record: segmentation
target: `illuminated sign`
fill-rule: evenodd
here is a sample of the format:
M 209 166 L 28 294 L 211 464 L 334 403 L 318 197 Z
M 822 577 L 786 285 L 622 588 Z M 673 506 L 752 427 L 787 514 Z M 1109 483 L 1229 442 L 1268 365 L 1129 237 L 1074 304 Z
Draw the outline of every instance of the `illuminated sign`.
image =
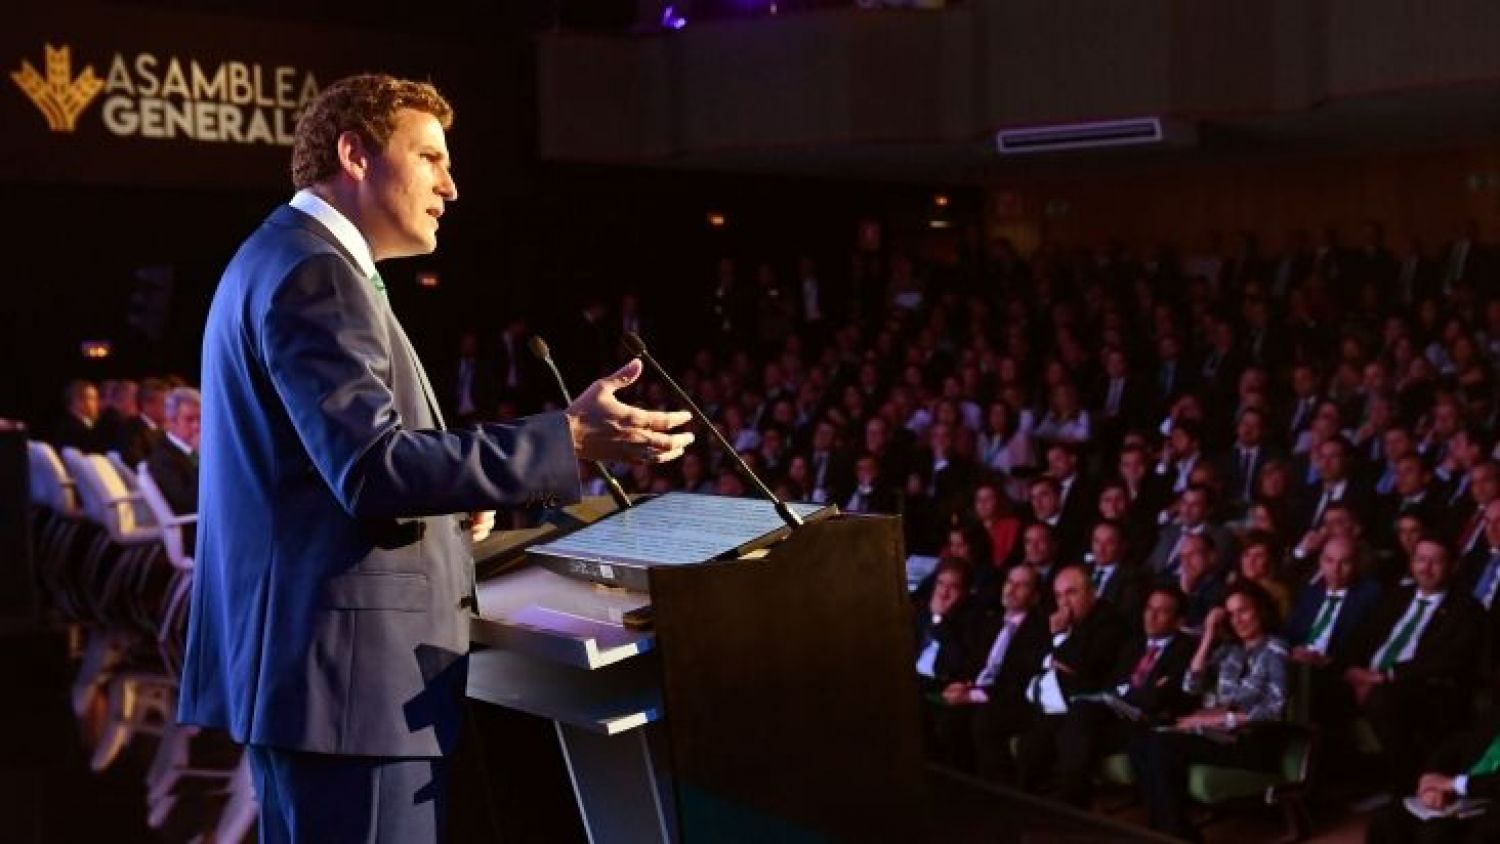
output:
M 102 103 L 99 111 L 103 128 L 112 136 L 166 140 L 183 139 L 206 143 L 292 145 L 296 119 L 302 109 L 320 90 L 313 72 L 287 65 L 269 65 L 244 61 L 201 62 L 195 58 L 145 52 L 112 54 L 102 80 L 89 63 L 74 77 L 73 72 L 73 45 L 44 45 L 45 76 L 24 58 L 10 77 L 41 113 L 51 131 L 61 133 L 77 132 L 79 119 L 96 100 Z

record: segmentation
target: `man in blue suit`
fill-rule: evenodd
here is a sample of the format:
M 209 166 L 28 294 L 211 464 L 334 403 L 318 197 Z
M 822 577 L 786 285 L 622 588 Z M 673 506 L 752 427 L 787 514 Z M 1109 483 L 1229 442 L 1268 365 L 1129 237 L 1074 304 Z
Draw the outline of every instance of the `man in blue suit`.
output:
M 184 723 L 223 728 L 247 748 L 261 805 L 260 832 L 266 842 L 435 841 L 442 838 L 448 754 L 455 739 L 466 678 L 467 616 L 474 594 L 471 542 L 493 525 L 492 508 L 563 503 L 579 497 L 577 458 L 663 462 L 678 456 L 693 437 L 670 432 L 690 419 L 687 413 L 649 413 L 620 403 L 613 394 L 639 377 L 639 361 L 594 384 L 568 410 L 509 422 L 446 430 L 424 370 L 388 303 L 376 261 L 433 252 L 445 204 L 457 199 L 445 139 L 453 111 L 432 86 L 373 75 L 340 80 L 309 104 L 297 126 L 291 170 L 298 193 L 245 241 L 222 277 L 209 314 L 203 349 L 203 424 L 196 576 L 179 714 Z

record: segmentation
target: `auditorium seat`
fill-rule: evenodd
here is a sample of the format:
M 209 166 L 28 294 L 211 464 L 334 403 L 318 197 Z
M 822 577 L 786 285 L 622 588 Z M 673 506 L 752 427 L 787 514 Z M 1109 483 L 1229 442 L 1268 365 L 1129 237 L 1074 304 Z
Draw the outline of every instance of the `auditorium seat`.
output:
M 193 560 L 184 545 L 183 526 L 196 523 L 197 514 L 175 514 L 151 474 L 148 463 L 143 460 L 138 467 L 138 488 L 161 533 L 164 549 L 175 574 L 158 626 L 157 639 L 163 670 L 174 686 L 179 678 L 191 597 Z M 193 727 L 179 725 L 169 717 L 147 778 L 148 826 L 161 829 L 177 802 L 177 789 L 184 780 L 204 781 L 220 793 L 227 793 L 227 787 L 233 782 L 236 768 L 232 765 L 226 768 L 199 767 L 193 764 L 192 744 L 201 732 Z
M 127 465 L 118 451 L 112 449 L 106 452 L 106 457 L 128 489 L 132 492 L 139 490 L 139 485 L 136 472 Z
M 39 577 L 48 597 L 66 622 L 86 618 L 86 609 L 76 589 L 79 584 L 74 576 L 74 565 L 84 554 L 86 524 L 75 482 L 69 475 L 60 457 L 50 444 L 39 441 L 28 441 L 31 500 L 36 509 L 34 538 Z
M 1310 823 L 1303 799 L 1313 772 L 1319 737 L 1317 727 L 1310 719 L 1310 668 L 1306 665 L 1294 665 L 1288 676 L 1290 689 L 1285 723 L 1278 725 L 1267 725 L 1255 740 L 1275 740 L 1281 745 L 1279 770 L 1272 772 L 1209 765 L 1191 765 L 1188 770 L 1188 794 L 1194 801 L 1212 807 L 1259 797 L 1268 805 L 1279 805 L 1282 809 L 1286 826 L 1286 841 L 1301 841 L 1307 836 Z

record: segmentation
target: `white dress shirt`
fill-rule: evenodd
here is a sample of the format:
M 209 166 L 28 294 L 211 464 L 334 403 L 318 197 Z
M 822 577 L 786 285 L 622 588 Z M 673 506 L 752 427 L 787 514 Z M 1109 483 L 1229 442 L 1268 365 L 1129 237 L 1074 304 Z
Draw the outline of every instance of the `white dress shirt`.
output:
M 339 211 L 309 189 L 305 188 L 298 191 L 289 202 L 290 206 L 311 216 L 330 231 L 338 242 L 355 260 L 357 265 L 368 279 L 376 274 L 375 262 L 367 241 L 357 227 Z

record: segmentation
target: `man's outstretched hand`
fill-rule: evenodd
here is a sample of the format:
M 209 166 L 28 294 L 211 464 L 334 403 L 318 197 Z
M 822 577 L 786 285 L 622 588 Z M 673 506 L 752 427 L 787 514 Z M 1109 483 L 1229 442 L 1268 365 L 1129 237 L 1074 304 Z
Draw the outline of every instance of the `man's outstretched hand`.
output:
M 679 457 L 694 440 L 694 435 L 686 432 L 670 433 L 693 419 L 687 411 L 658 412 L 645 410 L 628 405 L 616 398 L 615 393 L 635 382 L 642 372 L 643 363 L 635 358 L 612 375 L 593 382 L 566 410 L 576 456 L 587 460 L 664 463 Z

